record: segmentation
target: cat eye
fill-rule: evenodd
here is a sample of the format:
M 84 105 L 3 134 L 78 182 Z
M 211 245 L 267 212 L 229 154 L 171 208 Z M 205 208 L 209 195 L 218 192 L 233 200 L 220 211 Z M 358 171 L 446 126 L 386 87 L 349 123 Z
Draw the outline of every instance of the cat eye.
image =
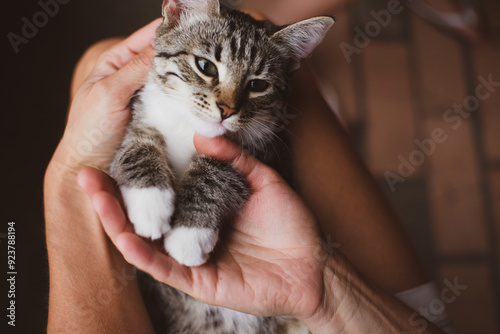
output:
M 247 87 L 248 90 L 252 92 L 262 92 L 266 90 L 269 86 L 269 83 L 266 81 L 258 79 L 256 79 L 248 82 Z
M 218 75 L 218 71 L 216 65 L 211 62 L 208 60 L 200 57 L 196 57 L 195 61 L 198 68 L 202 73 L 210 77 L 217 77 Z

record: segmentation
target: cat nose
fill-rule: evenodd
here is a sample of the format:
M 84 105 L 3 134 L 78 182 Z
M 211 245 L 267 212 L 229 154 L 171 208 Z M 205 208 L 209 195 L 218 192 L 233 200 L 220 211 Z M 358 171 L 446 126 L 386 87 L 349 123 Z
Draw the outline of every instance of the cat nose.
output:
M 239 111 L 235 108 L 232 108 L 224 104 L 220 104 L 218 103 L 217 105 L 220 111 L 222 120 L 224 120 L 230 117 L 238 112 Z

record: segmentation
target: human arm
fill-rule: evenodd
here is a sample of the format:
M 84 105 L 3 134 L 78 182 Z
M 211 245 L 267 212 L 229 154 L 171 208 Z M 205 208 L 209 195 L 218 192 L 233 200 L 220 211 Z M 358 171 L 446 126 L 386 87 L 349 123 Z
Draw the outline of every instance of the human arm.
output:
M 129 116 L 128 102 L 135 91 L 143 85 L 152 61 L 152 49 L 150 45 L 159 21 L 155 21 L 110 49 L 100 57 L 97 64 L 76 92 L 71 104 L 66 130 L 46 171 L 44 186 L 45 221 L 50 281 L 48 332 L 114 332 L 121 333 L 130 332 L 153 333 L 152 328 L 139 292 L 133 269 L 116 250 L 107 238 L 87 196 L 77 184 L 77 174 L 83 165 L 91 165 L 101 169 L 106 168 L 123 135 Z
M 126 333 L 129 329 L 131 332 L 154 333 L 148 325 L 149 319 L 140 296 L 133 267 L 126 263 L 106 237 L 97 218 L 93 212 L 87 195 L 83 193 L 76 184 L 76 174 L 71 171 L 62 171 L 49 166 L 45 179 L 45 199 L 46 233 L 49 267 L 50 286 L 47 333 L 85 333 L 108 332 Z
M 269 19 L 273 22 L 280 25 L 289 24 L 316 16 L 323 15 L 334 14 L 336 9 L 337 9 L 351 1 L 352 0 L 311 0 L 307 1 L 299 0 L 275 0 L 271 1 L 267 0 L 243 0 L 241 6 L 242 9 L 247 11 L 264 13 L 265 17 Z
M 292 102 L 295 117 L 289 126 L 295 189 L 314 214 L 324 238 L 339 244 L 339 248 L 362 274 L 387 292 L 394 294 L 427 283 L 430 279 L 412 243 L 394 211 L 354 147 L 352 139 L 341 124 L 333 111 L 328 107 L 314 82 L 314 78 L 307 63 L 294 75 Z
M 343 254 L 337 252 L 331 255 L 326 261 L 323 276 L 325 298 L 321 308 L 311 318 L 301 319 L 313 334 L 350 333 L 378 333 L 382 334 L 391 333 L 405 334 L 414 333 L 444 333 L 413 310 L 391 295 L 371 283 L 357 271 Z M 420 327 L 421 323 L 426 323 L 425 327 Z M 414 326 L 418 320 L 419 327 Z

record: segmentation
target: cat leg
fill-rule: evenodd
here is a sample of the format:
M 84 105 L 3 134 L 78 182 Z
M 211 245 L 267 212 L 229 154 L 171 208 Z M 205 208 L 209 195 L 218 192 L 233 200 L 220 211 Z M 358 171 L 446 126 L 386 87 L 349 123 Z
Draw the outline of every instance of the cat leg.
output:
M 174 217 L 172 230 L 165 236 L 165 248 L 170 255 L 180 263 L 189 266 L 197 266 L 206 262 L 218 239 L 218 233 L 223 223 L 229 219 L 233 218 L 242 207 L 250 195 L 251 191 L 247 182 L 241 175 L 228 164 L 208 157 L 195 155 L 188 169 L 184 174 L 177 192 L 177 205 Z
M 170 230 L 170 219 L 174 211 L 175 193 L 173 189 L 173 175 L 166 158 L 166 144 L 160 133 L 153 128 L 141 126 L 136 128 L 132 127 L 129 131 L 121 147 L 117 152 L 111 167 L 111 175 L 117 182 L 122 194 L 128 216 L 134 227 L 136 234 L 146 238 L 159 239 Z

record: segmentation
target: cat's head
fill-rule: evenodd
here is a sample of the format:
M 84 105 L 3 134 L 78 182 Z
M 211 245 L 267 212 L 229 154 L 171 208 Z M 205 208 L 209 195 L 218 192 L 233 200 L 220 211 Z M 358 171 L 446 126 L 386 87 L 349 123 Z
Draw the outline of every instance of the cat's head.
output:
M 307 20 L 285 27 L 281 29 L 267 22 L 255 20 L 246 14 L 220 6 L 219 0 L 163 0 L 163 11 L 164 21 L 156 33 L 153 77 L 164 93 L 183 101 L 187 101 L 191 119 L 200 134 L 210 137 L 227 134 L 247 145 L 251 143 L 262 144 L 272 137 L 280 123 L 285 107 L 285 98 L 289 89 L 290 74 L 298 68 L 301 60 L 308 56 L 319 43 L 333 23 L 331 17 L 320 17 Z

